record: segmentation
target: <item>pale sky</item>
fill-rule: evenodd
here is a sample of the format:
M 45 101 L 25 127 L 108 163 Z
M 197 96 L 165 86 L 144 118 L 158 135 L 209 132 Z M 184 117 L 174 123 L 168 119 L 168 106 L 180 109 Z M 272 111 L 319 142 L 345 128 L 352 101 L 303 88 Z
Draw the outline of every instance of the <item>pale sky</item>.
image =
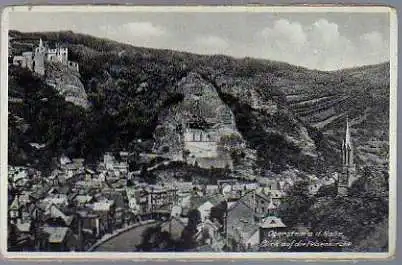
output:
M 389 53 L 390 19 L 388 13 L 252 13 L 248 12 L 236 13 L 176 13 L 170 12 L 158 13 L 154 12 L 112 13 L 80 13 L 66 12 L 60 13 L 14 12 L 9 14 L 9 28 L 15 30 L 26 32 L 69 30 L 79 33 L 84 33 L 99 37 L 107 38 L 137 46 L 185 51 L 201 54 L 224 54 L 239 58 L 247 56 L 251 57 L 281 61 L 313 69 L 332 70 L 364 65 L 381 63 L 389 60 Z

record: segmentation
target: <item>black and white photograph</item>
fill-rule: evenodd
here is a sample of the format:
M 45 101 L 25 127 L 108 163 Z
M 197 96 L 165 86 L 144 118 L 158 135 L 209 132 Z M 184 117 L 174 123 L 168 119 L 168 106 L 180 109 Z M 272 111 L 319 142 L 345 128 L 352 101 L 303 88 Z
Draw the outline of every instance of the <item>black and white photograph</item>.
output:
M 242 7 L 151 7 L 85 7 L 15 6 L 3 12 L 2 49 L 2 100 L 2 133 L 8 143 L 2 145 L 1 167 L 3 251 L 9 256 L 44 254 L 106 256 L 139 254 L 143 257 L 165 255 L 216 257 L 227 254 L 268 257 L 301 257 L 316 254 L 388 257 L 395 251 L 396 121 L 396 15 L 388 7 Z

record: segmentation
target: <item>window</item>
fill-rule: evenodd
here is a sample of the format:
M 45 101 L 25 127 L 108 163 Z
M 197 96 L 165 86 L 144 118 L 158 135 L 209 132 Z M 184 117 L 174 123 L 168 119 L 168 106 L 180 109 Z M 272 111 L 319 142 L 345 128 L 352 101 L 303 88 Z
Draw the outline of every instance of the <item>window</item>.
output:
M 243 223 L 248 223 L 248 220 L 244 219 L 246 218 L 242 218 L 239 220 Z

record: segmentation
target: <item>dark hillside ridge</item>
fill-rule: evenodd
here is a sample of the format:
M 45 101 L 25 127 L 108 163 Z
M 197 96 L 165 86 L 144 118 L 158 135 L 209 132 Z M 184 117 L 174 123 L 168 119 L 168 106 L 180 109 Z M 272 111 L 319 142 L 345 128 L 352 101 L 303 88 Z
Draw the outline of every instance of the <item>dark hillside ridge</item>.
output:
M 24 133 L 18 130 L 10 136 L 11 143 L 26 144 L 30 141 L 47 141 L 52 152 L 95 159 L 107 149 L 124 148 L 130 151 L 149 151 L 155 136 L 154 132 L 163 113 L 172 113 L 186 95 L 178 89 L 182 79 L 194 74 L 200 77 L 200 81 L 210 87 L 230 109 L 234 115 L 237 129 L 246 141 L 247 147 L 257 151 L 256 165 L 260 170 L 272 169 L 279 172 L 290 167 L 313 173 L 320 166 L 339 164 L 340 160 L 340 150 L 347 116 L 351 122 L 353 139 L 356 150 L 357 161 L 377 165 L 386 164 L 388 155 L 389 107 L 389 63 L 328 72 L 312 70 L 280 62 L 248 58 L 238 59 L 220 55 L 206 56 L 174 51 L 142 48 L 71 32 L 24 33 L 10 31 L 12 52 L 36 43 L 39 38 L 50 43 L 61 43 L 69 48 L 69 57 L 80 64 L 80 78 L 91 106 L 87 111 L 60 100 L 55 107 L 68 106 L 60 109 L 68 118 L 60 121 L 61 135 L 71 135 L 66 139 L 60 136 L 44 118 L 37 126 L 27 117 L 38 114 L 28 110 L 18 113 L 13 113 L 17 106 L 10 106 L 13 115 L 20 116 L 31 129 Z M 19 82 L 21 73 L 17 69 L 10 72 L 10 87 L 9 94 L 28 97 L 27 88 L 21 88 L 27 82 Z M 42 113 L 46 107 L 36 101 L 32 103 Z M 47 86 L 40 80 L 35 80 L 40 88 L 47 91 Z M 74 125 L 70 132 L 63 123 L 67 122 Z M 22 160 L 12 161 L 16 163 L 28 159 L 23 155 Z M 139 138 L 144 142 L 140 145 L 136 144 Z M 16 147 L 12 152 L 18 152 Z

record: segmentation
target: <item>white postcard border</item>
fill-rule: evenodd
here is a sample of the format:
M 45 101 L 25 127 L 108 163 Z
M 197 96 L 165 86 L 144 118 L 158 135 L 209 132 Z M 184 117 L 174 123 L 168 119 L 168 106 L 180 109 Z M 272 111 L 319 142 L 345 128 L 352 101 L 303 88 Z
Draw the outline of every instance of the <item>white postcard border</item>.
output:
M 98 5 L 92 6 L 84 5 L 56 6 L 13 6 L 4 8 L 1 19 L 1 64 L 0 117 L 0 174 L 1 178 L 0 191 L 1 198 L 0 217 L 0 250 L 4 258 L 17 259 L 33 259 L 37 260 L 58 259 L 79 260 L 83 259 L 98 260 L 176 260 L 251 260 L 314 260 L 318 259 L 327 260 L 348 260 L 352 259 L 377 260 L 390 258 L 395 255 L 396 247 L 396 228 L 397 224 L 396 207 L 397 198 L 396 194 L 397 182 L 397 56 L 398 45 L 397 41 L 398 37 L 397 16 L 396 10 L 386 6 L 366 6 L 362 5 L 348 6 L 327 5 L 315 6 L 217 6 L 130 6 L 124 5 L 116 6 Z M 221 12 L 265 12 L 269 13 L 278 12 L 300 13 L 305 12 L 315 13 L 320 12 L 334 13 L 338 12 L 359 13 L 390 13 L 390 123 L 389 144 L 390 148 L 389 215 L 389 251 L 382 253 L 368 253 L 356 252 L 346 253 L 322 252 L 318 253 L 270 252 L 242 253 L 212 253 L 194 252 L 182 253 L 174 252 L 170 253 L 164 252 L 153 253 L 135 252 L 130 253 L 112 252 L 19 252 L 7 252 L 7 184 L 8 128 L 8 16 L 10 12 L 33 12 L 39 12 L 137 12 L 208 12 L 212 13 Z

